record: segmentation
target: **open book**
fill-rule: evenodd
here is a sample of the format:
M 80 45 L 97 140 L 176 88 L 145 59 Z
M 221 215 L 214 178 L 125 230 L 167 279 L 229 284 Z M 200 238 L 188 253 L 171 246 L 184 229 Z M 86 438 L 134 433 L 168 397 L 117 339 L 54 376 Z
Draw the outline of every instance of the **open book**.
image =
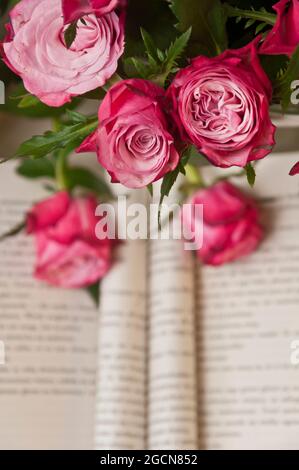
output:
M 99 312 L 84 292 L 59 290 L 42 285 L 32 279 L 33 253 L 32 240 L 23 234 L 0 246 L 0 338 L 5 344 L 6 364 L 0 368 L 0 449 L 180 449 L 299 449 L 299 370 L 290 363 L 291 342 L 299 337 L 299 179 L 288 177 L 288 171 L 297 158 L 291 154 L 271 156 L 259 163 L 257 183 L 254 192 L 260 203 L 267 235 L 260 249 L 250 257 L 220 268 L 202 267 L 190 252 L 184 252 L 182 242 L 173 240 L 131 241 L 119 247 L 117 262 L 103 283 Z M 32 202 L 32 184 L 15 177 L 9 164 L 0 168 L 0 232 L 17 222 Z M 34 200 L 42 197 L 43 193 L 38 194 L 34 186 Z M 216 170 L 208 168 L 208 176 Z

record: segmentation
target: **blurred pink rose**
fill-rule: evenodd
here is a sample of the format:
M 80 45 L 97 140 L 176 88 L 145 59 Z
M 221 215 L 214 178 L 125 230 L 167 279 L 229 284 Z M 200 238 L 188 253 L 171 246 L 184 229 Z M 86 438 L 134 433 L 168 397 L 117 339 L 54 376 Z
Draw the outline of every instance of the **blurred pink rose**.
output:
M 273 6 L 273 8 L 278 14 L 277 20 L 274 26 L 267 36 L 260 49 L 261 54 L 278 55 L 282 54 L 291 56 L 299 44 L 299 0 L 282 0 Z
M 109 13 L 119 6 L 124 6 L 126 2 L 125 0 L 62 0 L 62 6 L 65 24 L 71 23 L 77 20 L 81 17 L 88 14 L 94 13 L 100 16 Z
M 181 134 L 182 139 L 193 143 L 214 165 L 222 167 L 238 166 L 243 167 L 253 160 L 261 159 L 271 152 L 274 141 L 275 128 L 269 118 L 269 104 L 271 100 L 272 90 L 271 84 L 259 61 L 255 41 L 242 49 L 226 51 L 217 57 L 211 58 L 201 56 L 193 60 L 191 65 L 178 73 L 168 90 L 167 95 L 171 99 L 173 108 L 172 115 Z
M 290 172 L 290 175 L 293 176 L 299 174 L 299 162 L 297 162 L 292 168 Z
M 34 235 L 36 244 L 37 258 L 35 273 L 35 277 L 52 285 L 67 288 L 78 288 L 92 285 L 105 276 L 111 265 L 112 242 L 107 239 L 102 240 L 96 239 L 95 230 L 98 221 L 95 216 L 95 210 L 98 202 L 92 197 L 71 199 L 67 192 L 60 192 L 54 196 L 39 203 L 30 211 L 27 217 L 27 232 Z
M 108 91 L 99 109 L 99 120 L 100 124 L 98 130 L 85 141 L 78 150 L 79 152 L 90 151 L 97 151 L 98 159 L 102 166 L 110 173 L 113 182 L 119 182 L 130 188 L 141 188 L 161 178 L 170 171 L 176 168 L 180 159 L 174 144 L 174 138 L 169 132 L 165 116 L 163 112 L 162 101 L 164 97 L 164 90 L 148 80 L 132 79 L 119 82 Z
M 118 61 L 124 50 L 124 18 L 112 12 L 100 17 L 89 15 L 84 18 L 84 22 L 78 22 L 76 38 L 69 49 L 65 46 L 64 35 L 64 27 L 60 0 L 51 0 L 50 9 L 48 0 L 21 0 L 10 13 L 11 22 L 7 27 L 9 32 L 1 46 L 2 54 L 4 61 L 16 74 L 20 75 L 27 90 L 49 106 L 60 106 L 70 101 L 72 97 L 83 94 L 104 85 L 117 69 Z
M 187 203 L 192 205 L 199 204 L 203 205 L 203 221 L 194 219 L 192 216 L 192 211 L 188 210 L 186 205 L 182 212 L 183 222 L 191 233 L 195 233 L 197 226 L 199 231 L 203 223 L 203 247 L 197 252 L 198 256 L 205 264 L 217 266 L 233 261 L 243 256 L 248 255 L 254 251 L 262 240 L 263 232 L 258 220 L 258 211 L 252 199 L 246 196 L 234 186 L 227 182 L 220 182 L 212 187 L 198 191 Z

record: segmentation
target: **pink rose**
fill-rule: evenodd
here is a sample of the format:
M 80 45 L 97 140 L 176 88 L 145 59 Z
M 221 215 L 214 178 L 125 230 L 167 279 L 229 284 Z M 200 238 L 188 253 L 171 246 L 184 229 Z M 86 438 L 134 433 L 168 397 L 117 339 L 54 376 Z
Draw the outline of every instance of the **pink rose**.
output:
M 274 26 L 267 36 L 260 49 L 260 54 L 279 55 L 281 54 L 291 56 L 299 44 L 299 0 L 282 0 L 273 6 L 273 8 L 278 14 L 277 20 Z
M 99 127 L 96 132 L 87 139 L 77 151 L 96 151 L 98 155 L 98 160 L 110 174 L 113 182 L 119 182 L 130 188 L 141 188 L 159 179 L 178 165 L 179 156 L 174 144 L 174 138 L 169 132 L 165 116 L 163 112 L 162 101 L 164 97 L 164 90 L 151 82 L 139 79 L 134 79 L 119 82 L 108 91 L 99 109 Z
M 252 199 L 246 196 L 234 186 L 227 182 L 220 182 L 212 187 L 197 192 L 187 203 L 192 205 L 199 204 L 203 205 L 203 246 L 198 252 L 198 257 L 206 264 L 217 266 L 237 259 L 253 252 L 262 240 L 263 234 L 261 227 L 258 220 L 258 212 Z M 191 233 L 195 233 L 196 227 L 202 227 L 202 220 L 193 220 L 192 211 L 187 210 L 187 206 L 183 206 L 183 213 L 182 211 L 183 222 Z
M 299 160 L 292 168 L 289 174 L 292 176 L 299 174 Z
M 116 13 L 112 12 L 100 17 L 92 14 L 84 17 L 84 21 L 78 21 L 76 38 L 69 50 L 65 45 L 64 36 L 64 27 L 60 0 L 47 0 L 21 0 L 10 13 L 11 22 L 8 26 L 8 33 L 1 48 L 5 63 L 17 74 L 21 76 L 27 90 L 49 106 L 60 106 L 70 101 L 72 97 L 83 94 L 104 85 L 117 69 L 118 61 L 124 50 L 124 23 L 123 16 L 119 17 Z
M 34 206 L 27 216 L 27 232 L 34 235 L 36 244 L 37 258 L 35 273 L 35 277 L 52 285 L 67 288 L 78 288 L 92 285 L 105 276 L 111 265 L 112 242 L 107 239 L 102 240 L 96 239 L 95 230 L 98 221 L 95 216 L 95 210 L 97 206 L 97 202 L 93 197 L 72 199 L 66 192 L 60 192 L 54 196 Z
M 168 89 L 168 96 L 172 101 L 173 108 L 172 115 L 181 134 L 182 139 L 194 144 L 214 165 L 222 167 L 238 166 L 243 167 L 253 160 L 261 159 L 271 152 L 274 141 L 275 128 L 269 118 L 269 104 L 271 100 L 272 89 L 270 81 L 262 68 L 258 58 L 255 41 L 242 49 L 226 51 L 217 57 L 211 58 L 201 56 L 193 60 L 190 66 L 180 71 Z
M 126 2 L 123 0 L 62 0 L 62 6 L 65 24 L 71 23 L 77 20 L 81 17 L 88 14 L 94 13 L 100 16 L 104 15 L 111 12 L 115 9 L 120 6 L 124 6 Z

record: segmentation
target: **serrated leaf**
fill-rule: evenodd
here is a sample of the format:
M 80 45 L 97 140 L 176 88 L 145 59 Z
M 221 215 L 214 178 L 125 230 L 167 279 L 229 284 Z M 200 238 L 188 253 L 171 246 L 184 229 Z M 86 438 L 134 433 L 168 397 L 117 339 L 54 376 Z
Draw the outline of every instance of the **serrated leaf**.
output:
M 58 132 L 52 131 L 47 131 L 42 135 L 34 136 L 20 145 L 13 158 L 16 157 L 24 157 L 24 156 L 36 158 L 40 158 L 48 155 L 56 150 L 63 148 L 72 143 L 76 146 L 79 146 L 82 141 L 97 128 L 98 121 L 97 119 L 93 119 L 82 125 L 81 123 L 65 127 Z
M 46 158 L 37 160 L 27 159 L 21 162 L 16 171 L 20 176 L 31 179 L 44 178 L 44 177 L 55 178 L 55 168 L 53 162 Z
M 175 66 L 177 61 L 181 56 L 186 48 L 191 35 L 192 29 L 193 28 L 189 28 L 189 29 L 174 41 L 169 48 L 166 54 L 165 65 L 166 69 L 166 73 L 167 72 L 171 71 L 174 66 Z
M 72 23 L 67 27 L 67 28 L 64 33 L 64 38 L 66 46 L 69 49 L 72 45 L 75 40 L 77 33 L 77 21 Z
M 247 179 L 248 182 L 251 187 L 253 187 L 255 183 L 256 178 L 256 174 L 255 170 L 251 164 L 247 164 L 245 168 Z
M 148 56 L 155 60 L 156 61 L 158 60 L 157 49 L 155 44 L 152 38 L 148 32 L 145 29 L 141 28 L 140 27 L 141 34 Z

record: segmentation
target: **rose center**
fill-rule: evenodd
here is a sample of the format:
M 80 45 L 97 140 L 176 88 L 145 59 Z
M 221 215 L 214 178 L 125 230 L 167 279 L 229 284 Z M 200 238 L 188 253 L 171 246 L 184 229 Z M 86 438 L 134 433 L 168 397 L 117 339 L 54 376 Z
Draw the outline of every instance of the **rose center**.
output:
M 228 86 L 223 84 L 218 84 L 210 81 L 195 87 L 192 93 L 190 103 L 190 111 L 197 128 L 208 129 L 212 131 L 232 130 L 236 130 L 242 119 L 243 112 L 243 107 L 239 97 L 236 93 L 235 90 Z

